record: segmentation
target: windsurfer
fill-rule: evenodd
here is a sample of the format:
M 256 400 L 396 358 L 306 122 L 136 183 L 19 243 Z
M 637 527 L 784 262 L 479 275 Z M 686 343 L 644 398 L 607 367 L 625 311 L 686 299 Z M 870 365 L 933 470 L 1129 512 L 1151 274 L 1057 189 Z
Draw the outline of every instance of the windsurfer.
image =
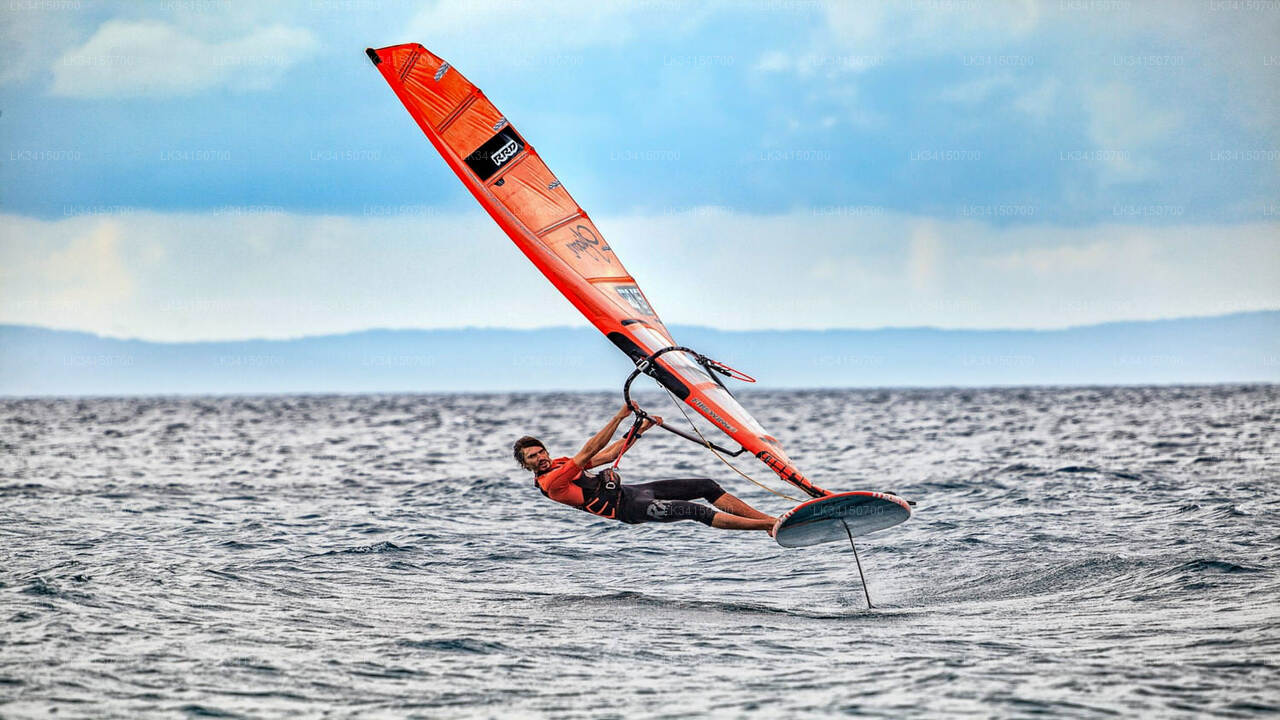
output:
M 586 470 L 613 462 L 629 445 L 626 437 L 610 443 L 619 426 L 633 412 L 625 405 L 604 427 L 587 441 L 575 456 L 552 459 L 543 442 L 527 435 L 514 442 L 514 457 L 523 468 L 533 472 L 535 487 L 550 499 L 607 518 L 630 524 L 695 520 L 714 528 L 770 531 L 777 519 L 755 509 L 722 489 L 715 481 L 707 478 L 672 479 L 624 486 L 612 467 L 594 475 L 586 474 Z M 641 435 L 662 419 L 646 420 L 635 429 Z M 702 498 L 717 509 L 691 501 Z

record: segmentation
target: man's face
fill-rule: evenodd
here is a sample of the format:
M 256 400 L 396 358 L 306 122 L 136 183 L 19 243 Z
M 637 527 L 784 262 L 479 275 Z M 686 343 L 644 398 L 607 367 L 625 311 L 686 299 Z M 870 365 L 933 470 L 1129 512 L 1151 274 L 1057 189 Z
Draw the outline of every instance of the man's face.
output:
M 534 470 L 537 472 L 544 472 L 550 469 L 551 465 L 551 459 L 545 448 L 541 447 L 527 447 L 522 449 L 522 454 L 526 468 Z

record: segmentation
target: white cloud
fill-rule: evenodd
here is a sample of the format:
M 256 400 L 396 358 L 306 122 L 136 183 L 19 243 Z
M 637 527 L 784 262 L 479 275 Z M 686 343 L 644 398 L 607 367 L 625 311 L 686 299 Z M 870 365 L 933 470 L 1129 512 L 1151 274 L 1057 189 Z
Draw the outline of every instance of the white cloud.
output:
M 789 54 L 776 50 L 772 50 L 764 53 L 755 64 L 754 70 L 761 72 L 780 72 L 792 69 L 794 66 L 794 62 Z
M 1057 100 L 1061 83 L 1055 76 L 1043 80 L 1037 85 L 1021 93 L 1012 102 L 1014 109 L 1033 118 L 1039 122 L 1044 122 L 1052 116 Z
M 903 58 L 953 53 L 1013 41 L 1037 29 L 1042 15 L 1040 4 L 1032 2 L 1017 2 L 975 5 L 966 2 L 908 3 L 886 0 L 859 2 L 830 0 L 822 5 L 828 40 L 846 51 Z
M 1171 0 L 1152 13 L 1139 3 L 1014 2 L 991 4 L 968 2 L 846 2 L 832 0 L 821 5 L 821 24 L 808 39 L 806 52 L 836 56 L 849 53 L 885 56 L 884 65 L 903 67 L 908 62 L 925 58 L 937 64 L 952 61 L 963 73 L 987 66 L 1009 68 L 1010 110 L 1041 123 L 1052 122 L 1062 137 L 1089 136 L 1101 150 L 1122 150 L 1100 166 L 1102 184 L 1135 182 L 1179 171 L 1154 157 L 1162 145 L 1186 140 L 1172 135 L 1191 127 L 1201 138 L 1244 129 L 1269 146 L 1280 143 L 1280 94 L 1277 90 L 1275 37 L 1280 37 L 1280 13 L 1242 3 Z M 946 90 L 941 98 L 964 104 L 990 106 L 1002 80 L 992 78 L 965 81 Z M 801 75 L 801 65 L 793 55 L 789 64 L 773 63 L 772 67 Z M 1085 114 L 1074 112 L 1074 103 L 1084 104 Z
M 700 209 L 681 214 L 595 218 L 666 322 L 704 324 L 730 329 L 910 326 L 1050 328 L 1107 321 L 1200 315 L 1280 307 L 1280 223 L 1152 227 L 1114 224 L 1070 228 L 1045 225 L 994 226 L 974 221 L 944 221 L 886 213 L 756 215 Z M 392 217 L 322 217 L 286 214 L 134 214 L 72 217 L 54 222 L 0 214 L 0 320 L 163 340 L 285 337 L 382 327 L 541 326 L 585 323 L 481 211 L 457 215 L 426 214 Z
M 261 90 L 274 86 L 290 68 L 309 57 L 319 46 L 310 31 L 278 25 L 261 28 L 239 38 L 222 41 L 209 41 L 187 33 L 166 22 L 113 20 L 102 24 L 84 44 L 66 52 L 54 63 L 51 93 L 60 96 L 88 98 L 114 98 L 144 96 L 185 96 L 218 87 L 244 91 Z
M 945 101 L 968 105 L 975 105 L 983 102 L 998 91 L 1015 85 L 1015 79 L 1008 73 L 999 73 L 952 85 L 944 88 L 939 97 Z
M 108 304 L 123 302 L 132 295 L 134 288 L 133 279 L 119 254 L 120 230 L 118 223 L 108 220 L 97 225 L 88 233 L 74 237 L 69 244 L 52 252 L 43 259 L 40 275 L 43 282 L 51 284 L 59 295 L 65 297 L 90 297 Z
M 1104 182 L 1129 182 L 1143 180 L 1153 172 L 1155 165 L 1148 154 L 1171 138 L 1182 122 L 1180 113 L 1176 110 L 1159 107 L 1140 97 L 1138 89 L 1128 84 L 1116 82 L 1088 89 L 1085 94 L 1084 107 L 1088 115 L 1088 134 L 1096 149 L 1103 152 Z
M 1178 93 L 1195 92 L 1194 99 L 1204 104 L 1210 97 L 1229 103 L 1232 119 L 1252 128 L 1268 133 L 1274 142 L 1280 142 L 1280 91 L 1274 59 L 1277 53 L 1276 37 L 1280 37 L 1280 15 L 1274 3 L 1229 0 L 1221 2 L 1194 0 L 1176 0 L 1157 12 L 1147 12 L 1141 3 L 1132 3 L 1132 11 L 1120 17 L 1099 16 L 1091 20 L 1097 31 L 1118 34 L 1131 44 L 1138 45 L 1143 37 L 1158 37 L 1161 44 L 1156 56 L 1168 54 L 1171 61 L 1183 63 L 1170 69 L 1186 78 L 1179 81 Z M 1217 122 L 1223 108 L 1210 104 L 1206 109 Z
M 918 222 L 910 233 L 910 246 L 906 272 L 913 291 L 923 296 L 932 296 L 940 290 L 941 273 L 943 264 L 943 245 L 934 222 Z
M 1117 225 L 1101 225 L 1079 231 L 1059 229 L 1049 233 L 1049 242 L 1038 246 L 1008 246 L 997 252 L 970 258 L 965 277 L 995 281 L 1011 299 L 1007 320 L 1021 323 L 1052 312 L 1070 325 L 1120 319 L 1143 319 L 1203 315 L 1280 307 L 1280 225 L 1272 223 L 1228 226 L 1190 225 L 1155 229 Z M 1013 230 L 1007 240 L 1014 241 L 1027 230 Z M 1075 242 L 1063 242 L 1074 235 Z
M 0 85 L 8 85 L 32 80 L 48 68 L 50 54 L 73 45 L 77 39 L 77 13 L 64 11 L 39 11 L 38 4 L 8 3 L 4 20 L 0 25 L 0 48 L 4 48 L 4 61 L 0 66 Z
M 827 78 L 834 78 L 847 73 L 858 74 L 878 66 L 886 62 L 884 56 L 812 51 L 798 54 L 792 54 L 776 50 L 763 53 L 753 66 L 754 71 L 775 73 L 784 72 L 793 72 L 802 77 L 807 77 L 820 75 Z
M 698 28 L 716 10 L 714 5 L 688 5 L 679 3 L 625 2 L 600 2 L 596 0 L 560 0 L 551 4 L 540 0 L 440 0 L 423 9 L 406 24 L 402 37 L 418 40 L 445 59 L 458 58 L 466 52 L 466 68 L 496 61 L 500 66 L 511 67 L 511 54 L 522 56 L 516 60 L 528 60 L 530 56 L 556 55 L 594 47 L 619 47 L 653 32 L 661 32 L 666 35 L 687 33 Z
M 1123 236 L 1117 239 L 1093 242 L 1083 245 L 1062 245 L 1013 250 L 990 258 L 990 266 L 1005 271 L 1022 274 L 1041 279 L 1050 279 L 1074 275 L 1095 275 L 1101 273 L 1117 272 L 1129 274 L 1136 268 L 1151 268 L 1157 261 L 1155 244 L 1145 237 Z
M 136 298 L 137 284 L 129 262 L 122 256 L 121 224 L 109 219 L 94 223 L 46 223 L 18 218 L 6 218 L 0 236 L 5 239 L 0 245 L 0 297 L 5 315 L 26 316 L 37 322 L 44 320 L 70 320 L 82 327 L 93 327 L 108 332 L 120 329 L 121 314 Z
M 20 216 L 0 216 L 0 321 L 168 340 L 251 337 L 283 337 L 381 327 L 492 325 L 536 326 L 575 323 L 581 320 L 481 212 L 460 216 L 334 217 L 268 213 L 212 213 L 198 214 L 131 212 L 108 216 L 87 215 L 49 222 Z M 477 293 L 477 278 L 500 278 Z M 120 270 L 129 269 L 127 283 Z

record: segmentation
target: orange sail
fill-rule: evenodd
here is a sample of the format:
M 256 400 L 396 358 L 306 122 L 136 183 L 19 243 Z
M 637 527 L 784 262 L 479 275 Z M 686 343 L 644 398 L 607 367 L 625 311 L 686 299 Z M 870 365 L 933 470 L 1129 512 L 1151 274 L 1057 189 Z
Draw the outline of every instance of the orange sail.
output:
M 585 317 L 636 363 L 676 344 L 634 279 L 630 276 L 601 233 L 531 146 L 481 91 L 447 63 L 418 44 L 406 44 L 365 51 L 429 140 L 473 195 L 526 256 Z M 650 375 L 783 478 L 815 498 L 831 494 L 811 483 L 795 468 L 778 443 L 692 355 L 683 351 L 661 353 L 648 367 Z

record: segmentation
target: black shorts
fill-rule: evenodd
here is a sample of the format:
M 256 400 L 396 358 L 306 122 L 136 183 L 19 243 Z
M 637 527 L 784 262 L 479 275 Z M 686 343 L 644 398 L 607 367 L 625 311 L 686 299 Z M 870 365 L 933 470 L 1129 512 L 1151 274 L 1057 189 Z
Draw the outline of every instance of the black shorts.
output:
M 664 480 L 632 485 L 623 485 L 617 518 L 624 523 L 635 524 L 650 522 L 673 522 L 683 520 L 695 520 L 710 526 L 716 510 L 706 505 L 689 501 L 696 499 L 703 499 L 712 503 L 726 493 L 714 480 L 706 478 Z

